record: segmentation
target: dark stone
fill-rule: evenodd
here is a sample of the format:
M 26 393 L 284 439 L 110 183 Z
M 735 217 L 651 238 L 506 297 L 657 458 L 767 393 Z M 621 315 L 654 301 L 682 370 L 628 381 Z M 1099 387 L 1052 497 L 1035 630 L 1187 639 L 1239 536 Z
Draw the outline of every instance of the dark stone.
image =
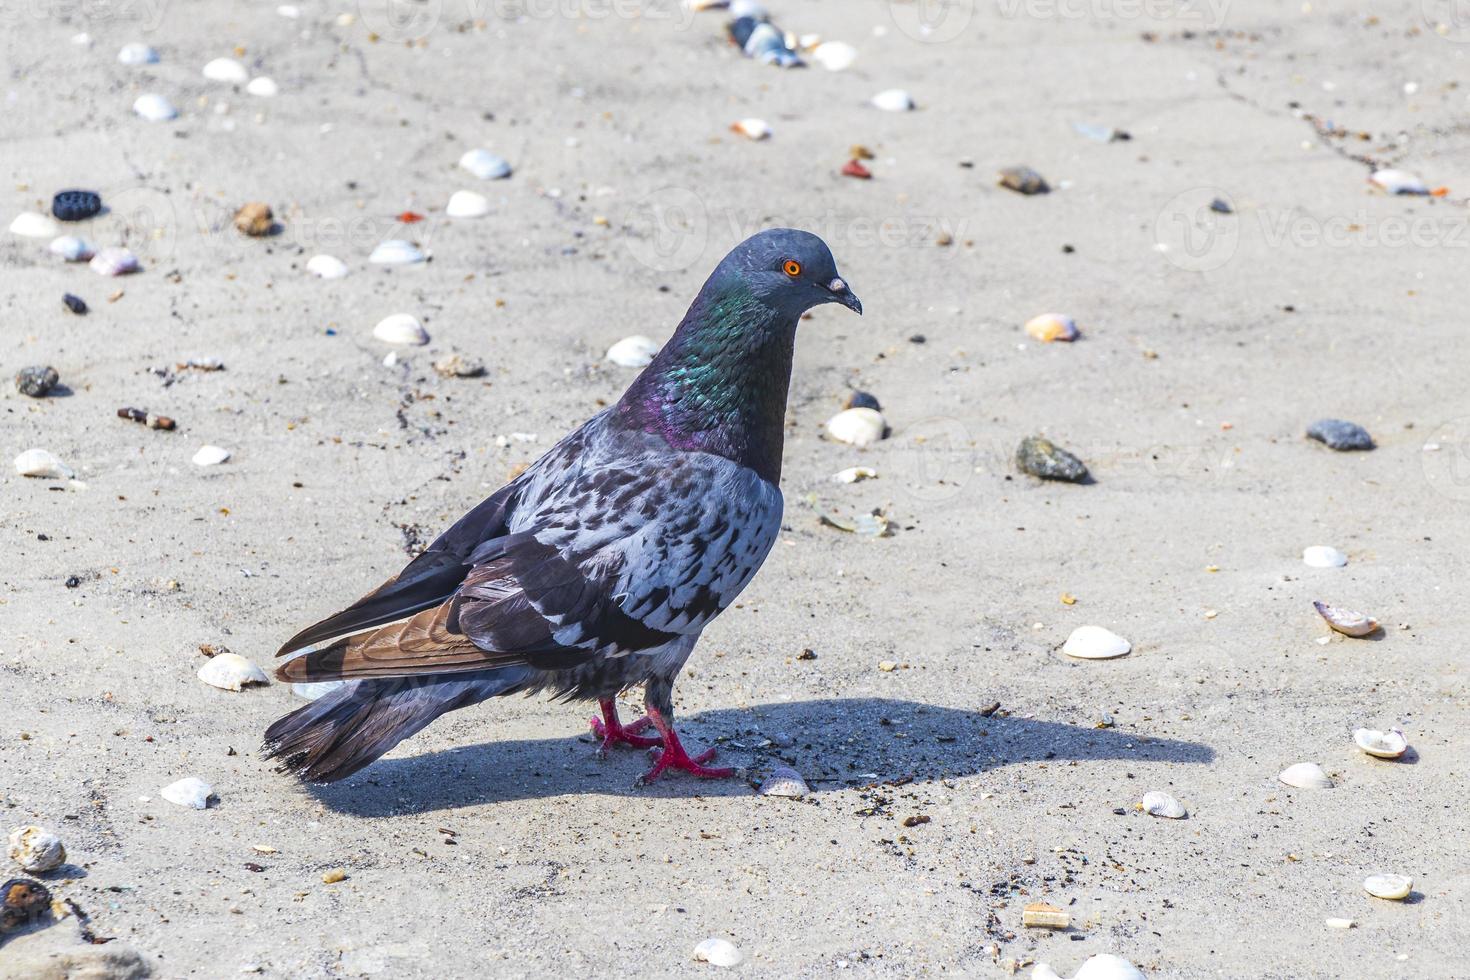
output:
M 1079 483 L 1089 478 L 1087 468 L 1077 457 L 1040 436 L 1032 436 L 1023 440 L 1017 450 L 1016 461 L 1019 468 L 1024 472 L 1043 479 Z
M 1307 437 L 1322 442 L 1330 448 L 1339 451 L 1362 451 L 1374 449 L 1374 443 L 1370 434 L 1360 426 L 1348 421 L 1337 419 L 1321 419 L 1311 424 L 1306 431 Z
M 66 579 L 64 584 L 67 589 L 74 589 L 79 587 L 81 583 L 80 578 L 74 575 Z
M 68 293 L 63 295 L 63 302 L 72 313 L 78 315 L 85 315 L 89 309 L 85 301 L 81 298 L 73 294 Z
M 7 880 L 0 889 L 0 930 L 8 930 L 32 923 L 48 912 L 51 904 L 51 896 L 48 890 L 38 882 L 23 877 Z
M 61 191 L 54 196 L 52 207 L 52 213 L 58 220 L 70 222 L 88 219 L 99 213 L 102 206 L 101 198 L 96 192 L 74 189 Z
M 1020 166 L 1002 169 L 998 174 L 998 183 L 1002 186 L 1013 190 L 1025 195 L 1045 194 L 1051 189 L 1045 179 L 1036 171 L 1030 167 Z
M 59 376 L 55 369 L 49 366 L 32 366 L 21 369 L 15 376 L 15 384 L 19 392 L 33 398 L 43 398 L 59 383 Z
M 878 411 L 882 411 L 878 399 L 873 395 L 865 391 L 855 390 L 850 394 L 844 408 L 868 408 Z
M 1209 206 L 1212 211 L 1223 214 L 1233 214 L 1233 207 L 1226 201 L 1220 198 L 1216 198 L 1211 201 Z

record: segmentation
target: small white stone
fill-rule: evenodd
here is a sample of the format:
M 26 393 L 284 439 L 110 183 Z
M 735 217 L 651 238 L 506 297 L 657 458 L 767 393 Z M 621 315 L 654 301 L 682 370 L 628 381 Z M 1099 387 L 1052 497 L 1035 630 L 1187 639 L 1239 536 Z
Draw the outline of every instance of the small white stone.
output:
M 877 471 L 869 467 L 857 466 L 842 470 L 833 475 L 832 480 L 837 483 L 850 484 L 878 477 Z
M 1348 918 L 1329 917 L 1325 919 L 1325 923 L 1329 928 L 1340 929 L 1349 929 L 1353 928 L 1355 924 L 1355 920 Z
M 149 121 L 159 122 L 173 120 L 178 116 L 178 111 L 168 99 L 161 95 L 154 93 L 145 93 L 137 98 L 133 105 L 133 111 L 139 116 Z
M 243 64 L 233 58 L 217 58 L 207 63 L 202 70 L 203 77 L 209 80 L 231 84 L 245 84 L 249 77 L 248 71 Z
M 1363 885 L 1365 891 L 1374 897 L 1390 900 L 1401 900 L 1407 898 L 1412 892 L 1413 880 L 1410 876 L 1399 874 L 1374 874 L 1364 880 Z
M 19 236 L 35 238 L 55 238 L 58 234 L 60 229 L 55 220 L 49 216 L 41 213 L 28 211 L 20 214 L 13 220 L 9 227 L 10 232 Z
M 124 45 L 119 51 L 117 59 L 122 65 L 135 66 L 158 63 L 159 56 L 155 49 L 145 44 L 137 42 L 133 42 Z
M 452 218 L 474 218 L 484 216 L 490 212 L 490 204 L 487 198 L 475 192 L 466 190 L 460 190 L 451 195 L 445 209 L 446 215 Z
M 1331 788 L 1334 784 L 1318 763 L 1304 762 L 1290 766 L 1279 774 L 1278 779 L 1283 783 L 1297 788 L 1310 789 L 1322 789 Z
M 801 774 L 793 768 L 778 765 L 760 785 L 759 795 L 798 799 L 805 797 L 811 791 Z
M 300 18 L 301 14 L 300 8 L 295 5 L 281 4 L 276 9 L 277 14 L 283 18 L 295 20 Z
M 90 34 L 86 32 L 82 32 L 72 36 L 71 41 L 75 46 L 90 48 L 95 41 Z
M 1399 169 L 1387 168 L 1375 171 L 1369 176 L 1370 183 L 1390 194 L 1401 195 L 1427 195 L 1431 191 L 1415 174 Z
M 1070 980 L 1146 980 L 1145 975 L 1129 961 L 1113 954 L 1101 953 L 1091 957 L 1081 966 Z M 1049 964 L 1039 963 L 1032 969 L 1031 980 L 1063 980 Z
M 826 430 L 829 436 L 837 441 L 861 447 L 869 445 L 882 439 L 887 428 L 885 419 L 879 411 L 865 407 L 846 409 L 831 417 L 826 424 Z
M 606 354 L 607 359 L 620 366 L 630 368 L 641 368 L 647 366 L 658 352 L 660 348 L 652 339 L 641 335 L 635 335 L 620 340 L 609 348 Z
M 772 133 L 772 128 L 765 120 L 757 118 L 745 118 L 739 120 L 731 125 L 731 130 L 753 141 L 759 141 L 769 138 Z
M 1404 733 L 1398 729 L 1383 731 L 1360 728 L 1354 731 L 1353 736 L 1355 745 L 1366 754 L 1380 758 L 1400 758 L 1407 752 L 1408 746 Z
M 404 265 L 422 262 L 426 259 L 424 253 L 410 242 L 399 239 L 389 239 L 378 244 L 369 257 L 370 263 L 384 265 Z
M 74 472 L 67 467 L 53 454 L 43 449 L 33 448 L 20 453 L 14 460 L 14 468 L 20 476 L 44 479 L 70 479 Z
M 90 244 L 80 237 L 69 235 L 63 235 L 54 239 L 48 247 L 50 252 L 69 262 L 87 261 L 96 254 Z
M 504 159 L 483 148 L 478 148 L 466 152 L 459 160 L 459 166 L 468 171 L 481 180 L 502 179 L 510 176 L 512 169 L 509 163 Z
M 209 799 L 215 795 L 213 787 L 197 777 L 187 777 L 162 788 L 159 795 L 166 801 L 182 806 L 203 810 L 208 808 Z
M 127 249 L 119 247 L 110 247 L 97 252 L 90 260 L 89 267 L 100 275 L 111 276 L 129 275 L 138 271 L 140 267 L 137 258 Z
M 897 112 L 909 111 L 916 107 L 911 95 L 904 89 L 891 89 L 880 92 L 872 98 L 871 104 L 884 111 Z
M 1319 568 L 1344 567 L 1348 562 L 1347 556 L 1333 547 L 1318 545 L 1305 548 L 1302 557 L 1305 564 L 1310 567 Z
M 852 65 L 856 59 L 858 54 L 857 49 L 851 45 L 840 41 L 830 41 L 817 44 L 811 53 L 812 59 L 827 70 L 835 72 L 844 70 Z
M 246 92 L 254 96 L 267 98 L 276 96 L 279 91 L 279 86 L 272 78 L 265 76 L 259 76 L 252 79 L 246 87 Z
M 348 266 L 341 260 L 332 255 L 324 254 L 313 255 L 306 264 L 307 271 L 323 279 L 340 279 L 348 274 Z
M 727 940 L 720 938 L 709 938 L 699 943 L 694 949 L 693 957 L 696 961 L 707 962 L 714 966 L 723 967 L 733 967 L 742 962 L 743 956 L 737 947 Z
M 8 856 L 26 872 L 43 873 L 55 870 L 66 861 L 66 853 L 63 843 L 58 836 L 42 827 L 32 825 L 15 828 L 10 834 L 8 840 Z
M 1131 650 L 1131 644 L 1124 638 L 1102 627 L 1093 625 L 1086 625 L 1075 628 L 1062 646 L 1062 653 L 1072 657 L 1082 659 L 1110 659 L 1128 654 Z
M 1185 807 L 1176 799 L 1169 794 L 1161 791 L 1151 791 L 1144 794 L 1141 802 L 1145 812 L 1151 815 L 1172 819 L 1183 819 L 1187 814 Z
M 203 445 L 192 457 L 193 464 L 202 467 L 207 467 L 220 464 L 229 459 L 231 454 L 225 449 L 211 445 Z
M 420 346 L 427 344 L 430 338 L 427 332 L 420 322 L 410 314 L 402 313 L 387 316 L 375 326 L 373 333 L 376 338 L 387 343 L 403 345 Z
M 233 653 L 222 653 L 208 660 L 197 673 L 198 678 L 209 685 L 220 689 L 239 692 L 243 687 L 253 684 L 268 684 L 268 678 L 260 668 L 244 657 Z

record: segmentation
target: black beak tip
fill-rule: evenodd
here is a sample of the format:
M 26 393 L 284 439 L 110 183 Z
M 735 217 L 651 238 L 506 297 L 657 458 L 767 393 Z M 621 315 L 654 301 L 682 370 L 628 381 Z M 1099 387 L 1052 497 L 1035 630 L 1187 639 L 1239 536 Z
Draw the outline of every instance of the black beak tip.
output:
M 836 278 L 830 283 L 828 288 L 832 292 L 834 301 L 841 303 L 861 316 L 863 312 L 862 303 L 842 278 Z

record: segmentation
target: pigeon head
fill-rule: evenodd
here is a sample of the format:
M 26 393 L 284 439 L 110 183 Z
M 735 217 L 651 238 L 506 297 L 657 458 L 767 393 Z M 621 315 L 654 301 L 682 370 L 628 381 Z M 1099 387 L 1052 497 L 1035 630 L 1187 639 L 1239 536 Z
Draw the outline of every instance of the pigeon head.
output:
M 787 227 L 763 231 L 747 239 L 729 253 L 711 276 L 710 283 L 717 287 L 738 283 L 744 286 L 765 306 L 784 317 L 799 317 L 813 307 L 827 303 L 839 303 L 862 315 L 862 304 L 838 272 L 830 249 L 819 236 Z

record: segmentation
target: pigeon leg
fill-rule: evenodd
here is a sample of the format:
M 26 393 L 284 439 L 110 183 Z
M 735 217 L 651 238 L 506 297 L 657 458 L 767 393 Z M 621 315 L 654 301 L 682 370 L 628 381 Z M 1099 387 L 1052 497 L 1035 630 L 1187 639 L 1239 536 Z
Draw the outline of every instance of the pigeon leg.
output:
M 679 769 L 701 778 L 727 778 L 736 775 L 736 770 L 732 768 L 709 768 L 702 765 L 714 757 L 717 749 L 711 748 L 693 757 L 689 756 L 671 725 L 657 708 L 647 705 L 648 716 L 662 737 L 663 748 L 651 769 L 637 781 L 644 785 L 651 783 L 667 769 Z
M 662 739 L 658 737 L 642 736 L 636 734 L 653 723 L 648 717 L 643 717 L 625 726 L 619 720 L 615 701 L 611 699 L 603 699 L 598 702 L 604 718 L 600 719 L 594 717 L 590 721 L 593 734 L 603 740 L 597 754 L 603 758 L 616 745 L 625 744 L 635 748 L 650 748 L 662 745 Z

